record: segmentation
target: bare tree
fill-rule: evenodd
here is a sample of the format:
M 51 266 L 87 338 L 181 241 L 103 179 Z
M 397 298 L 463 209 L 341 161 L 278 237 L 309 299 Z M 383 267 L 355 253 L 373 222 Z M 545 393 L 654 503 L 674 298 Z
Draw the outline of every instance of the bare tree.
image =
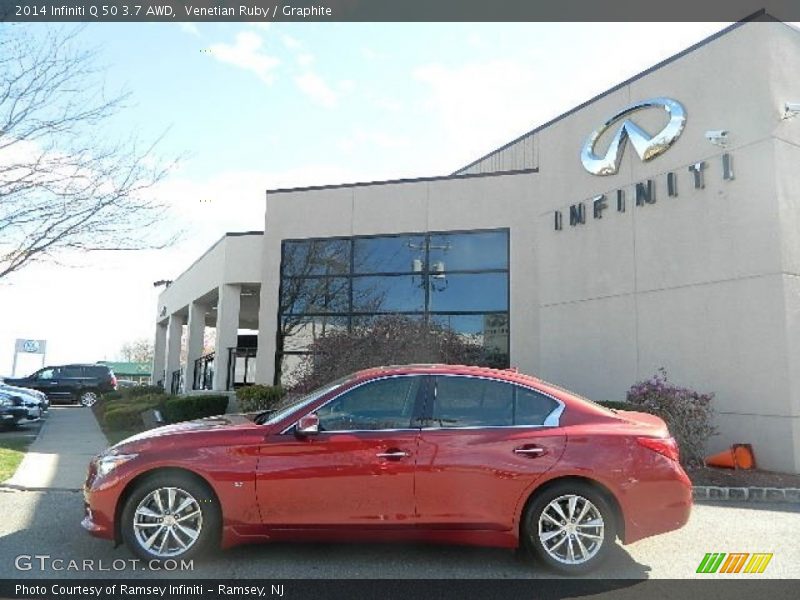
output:
M 108 140 L 114 117 L 124 108 L 127 94 L 106 96 L 101 74 L 95 66 L 95 52 L 82 47 L 79 30 L 50 29 L 36 35 L 24 24 L 6 24 L 0 30 L 0 279 L 37 261 L 51 260 L 64 250 L 132 250 L 163 247 L 174 241 L 174 237 L 153 226 L 161 220 L 166 208 L 151 197 L 153 186 L 163 178 L 172 164 L 163 164 L 154 154 L 154 143 L 141 144 L 134 138 L 120 142 Z
M 152 342 L 146 338 L 142 338 L 123 344 L 120 353 L 123 359 L 128 362 L 152 363 L 154 351 Z

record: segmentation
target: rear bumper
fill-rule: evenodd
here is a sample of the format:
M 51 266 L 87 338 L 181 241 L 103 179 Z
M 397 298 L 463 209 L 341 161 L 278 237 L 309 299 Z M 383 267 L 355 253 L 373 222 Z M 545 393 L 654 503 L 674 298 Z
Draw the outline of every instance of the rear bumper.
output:
M 693 503 L 691 481 L 677 462 L 664 459 L 658 474 L 652 479 L 636 482 L 626 490 L 623 510 L 625 517 L 623 544 L 629 544 L 645 538 L 675 530 L 684 526 L 689 520 Z

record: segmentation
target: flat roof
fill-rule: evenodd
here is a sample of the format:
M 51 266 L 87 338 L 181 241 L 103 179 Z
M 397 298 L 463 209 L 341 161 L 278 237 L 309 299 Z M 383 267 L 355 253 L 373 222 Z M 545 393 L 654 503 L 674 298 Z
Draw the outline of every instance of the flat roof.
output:
M 419 177 L 417 178 L 402 178 L 396 179 L 345 183 L 325 185 L 307 186 L 303 186 L 291 188 L 280 188 L 267 190 L 267 194 L 310 191 L 358 187 L 365 187 L 383 185 L 428 182 L 446 180 L 463 179 L 467 179 L 479 177 L 490 177 L 522 174 L 537 173 L 539 168 L 530 168 L 526 169 L 511 170 L 499 172 L 481 173 L 470 174 L 456 173 L 448 175 Z
M 257 231 L 230 232 L 225 233 L 194 261 L 176 277 L 172 281 L 170 285 L 179 279 L 195 266 L 197 264 L 227 237 L 236 237 L 254 235 L 264 235 L 264 230 Z M 166 288 L 160 292 L 162 293 L 167 290 Z

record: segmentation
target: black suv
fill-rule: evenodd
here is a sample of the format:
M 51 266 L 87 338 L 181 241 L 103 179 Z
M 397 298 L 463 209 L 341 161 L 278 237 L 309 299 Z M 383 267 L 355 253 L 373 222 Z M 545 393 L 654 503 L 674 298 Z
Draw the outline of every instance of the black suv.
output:
M 116 390 L 117 382 L 114 373 L 108 366 L 96 364 L 74 364 L 70 365 L 45 367 L 25 378 L 13 379 L 7 378 L 3 381 L 9 385 L 37 389 L 44 393 L 52 400 L 66 400 L 86 406 L 92 406 L 100 397 L 104 393 Z

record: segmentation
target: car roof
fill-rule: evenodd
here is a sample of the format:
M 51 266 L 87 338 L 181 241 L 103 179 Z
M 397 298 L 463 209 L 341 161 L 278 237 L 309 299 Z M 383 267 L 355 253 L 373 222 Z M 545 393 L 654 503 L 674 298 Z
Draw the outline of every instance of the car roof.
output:
M 368 368 L 354 373 L 354 378 L 362 379 L 383 376 L 415 374 L 442 375 L 460 375 L 478 377 L 485 377 L 512 382 L 525 384 L 542 383 L 538 378 L 520 373 L 516 368 L 500 369 L 482 366 L 443 364 L 439 362 L 429 364 L 413 364 L 384 366 Z

